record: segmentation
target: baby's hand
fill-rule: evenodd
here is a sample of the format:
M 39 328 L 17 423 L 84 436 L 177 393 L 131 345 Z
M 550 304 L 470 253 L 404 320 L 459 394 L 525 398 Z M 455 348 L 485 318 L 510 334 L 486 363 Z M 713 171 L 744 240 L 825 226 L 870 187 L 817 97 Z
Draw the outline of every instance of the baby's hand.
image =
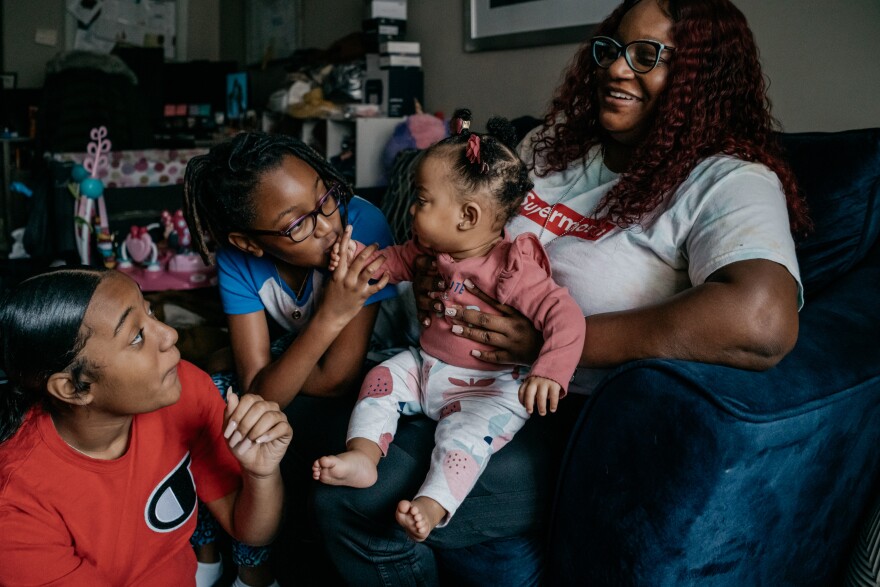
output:
M 557 409 L 561 387 L 559 384 L 552 380 L 537 376 L 528 376 L 519 388 L 519 400 L 526 409 L 529 414 L 532 414 L 536 405 L 540 415 L 546 415 L 549 403 L 549 411 L 554 413 Z
M 328 270 L 332 272 L 337 268 L 341 259 L 339 242 L 336 242 L 333 246 L 330 256 L 330 261 L 328 265 Z M 349 241 L 348 246 L 348 252 L 347 259 L 350 263 L 353 260 L 356 249 L 356 243 L 352 241 Z

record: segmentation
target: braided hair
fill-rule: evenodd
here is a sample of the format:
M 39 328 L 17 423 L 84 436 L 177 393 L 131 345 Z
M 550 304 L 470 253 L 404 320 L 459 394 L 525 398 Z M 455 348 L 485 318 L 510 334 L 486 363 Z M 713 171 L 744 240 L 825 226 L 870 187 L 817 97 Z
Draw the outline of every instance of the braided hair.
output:
M 343 187 L 341 199 L 346 203 L 352 192 L 350 184 L 343 176 L 312 148 L 294 137 L 258 132 L 240 133 L 239 135 L 214 147 L 206 154 L 194 157 L 187 164 L 184 181 L 184 214 L 193 236 L 194 246 L 205 263 L 209 263 L 210 254 L 218 245 L 226 242 L 230 233 L 250 229 L 256 216 L 255 190 L 265 173 L 279 167 L 286 156 L 296 157 L 312 167 L 325 183 L 338 183 Z
M 515 129 L 507 119 L 500 117 L 489 118 L 486 134 L 472 133 L 469 129 L 471 118 L 470 110 L 463 108 L 455 111 L 450 123 L 452 135 L 431 146 L 423 155 L 422 163 L 432 156 L 446 157 L 450 164 L 457 186 L 462 193 L 468 194 L 487 189 L 498 208 L 496 220 L 503 224 L 518 214 L 519 209 L 525 197 L 534 186 L 528 175 L 527 165 L 516 154 L 517 137 Z M 469 148 L 474 136 L 479 137 L 479 156 L 474 157 Z

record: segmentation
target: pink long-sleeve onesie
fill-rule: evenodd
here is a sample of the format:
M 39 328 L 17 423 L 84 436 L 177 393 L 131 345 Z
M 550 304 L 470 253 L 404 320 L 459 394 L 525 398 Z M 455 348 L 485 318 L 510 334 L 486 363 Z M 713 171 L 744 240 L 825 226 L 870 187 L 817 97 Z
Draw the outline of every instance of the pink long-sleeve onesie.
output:
M 543 377 L 557 382 L 565 393 L 580 359 L 584 343 L 585 325 L 583 314 L 566 289 L 552 281 L 549 259 L 537 237 L 530 233 L 524 233 L 512 240 L 506 235 L 486 256 L 456 260 L 446 253 L 436 254 L 437 270 L 447 286 L 443 301 L 445 306 L 457 305 L 466 308 L 476 308 L 488 314 L 500 314 L 492 307 L 486 305 L 464 287 L 464 280 L 468 279 L 489 296 L 520 311 L 543 333 L 544 343 L 539 356 L 531 367 L 530 375 Z M 454 335 L 451 331 L 451 318 L 432 319 L 430 326 L 422 331 L 420 342 L 423 349 L 444 362 L 461 367 L 486 370 L 494 368 L 470 354 L 473 349 L 491 351 L 493 347 Z M 376 277 L 388 272 L 392 283 L 413 280 L 415 258 L 421 255 L 435 253 L 422 247 L 413 239 L 403 244 L 388 247 L 375 254 L 386 258 Z M 357 243 L 356 255 L 365 247 Z M 499 371 L 507 366 L 498 366 Z

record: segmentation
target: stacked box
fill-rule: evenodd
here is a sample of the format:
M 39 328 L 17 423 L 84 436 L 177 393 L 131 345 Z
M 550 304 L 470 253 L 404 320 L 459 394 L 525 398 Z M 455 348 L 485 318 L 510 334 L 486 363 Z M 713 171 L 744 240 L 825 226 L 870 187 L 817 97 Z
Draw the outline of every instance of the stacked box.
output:
M 367 17 L 370 24 L 375 45 L 366 56 L 366 71 L 364 89 L 364 103 L 378 105 L 382 114 L 391 117 L 405 116 L 416 112 L 416 101 L 424 103 L 423 90 L 424 80 L 421 65 L 420 43 L 403 40 L 405 30 L 406 6 L 405 0 L 374 0 L 367 2 Z

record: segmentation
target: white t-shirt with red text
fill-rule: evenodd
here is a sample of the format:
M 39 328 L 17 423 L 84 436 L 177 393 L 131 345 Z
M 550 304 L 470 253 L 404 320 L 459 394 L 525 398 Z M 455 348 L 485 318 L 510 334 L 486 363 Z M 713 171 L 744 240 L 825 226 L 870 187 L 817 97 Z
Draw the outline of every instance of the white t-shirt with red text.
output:
M 765 166 L 722 155 L 709 157 L 698 164 L 678 189 L 663 212 L 648 227 L 634 226 L 623 230 L 609 223 L 599 224 L 591 217 L 599 202 L 619 178 L 604 165 L 600 146 L 596 146 L 581 160 L 573 162 L 566 170 L 542 178 L 532 175 L 535 186 L 524 201 L 519 214 L 506 225 L 512 237 L 524 232 L 536 233 L 550 257 L 554 281 L 567 288 L 585 315 L 631 309 L 660 302 L 690 287 L 703 283 L 711 274 L 730 263 L 752 259 L 767 259 L 783 265 L 798 282 L 798 306 L 803 304 L 803 292 L 783 190 L 777 176 Z M 570 390 L 575 393 L 590 393 L 607 370 L 579 369 Z M 525 161 L 531 160 L 526 148 L 520 148 Z

